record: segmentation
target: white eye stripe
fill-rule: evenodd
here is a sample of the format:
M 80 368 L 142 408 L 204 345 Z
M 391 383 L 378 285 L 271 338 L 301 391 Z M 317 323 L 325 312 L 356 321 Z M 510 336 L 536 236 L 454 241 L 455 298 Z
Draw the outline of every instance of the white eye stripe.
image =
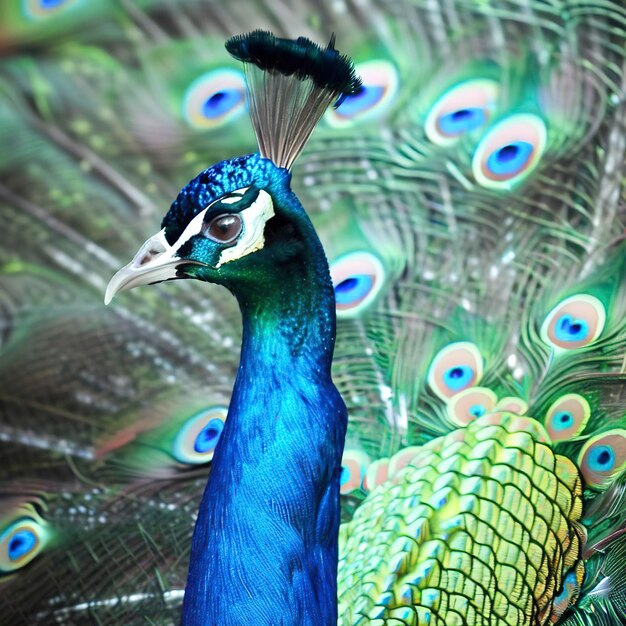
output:
M 194 236 L 200 233 L 202 229 L 204 221 L 204 217 L 209 207 L 207 207 L 192 219 L 192 220 L 186 227 L 181 235 L 171 248 L 172 253 L 176 252 Z
M 264 232 L 266 222 L 275 215 L 271 196 L 263 190 L 259 190 L 258 196 L 250 206 L 240 212 L 239 215 L 242 220 L 242 232 L 236 245 L 223 250 L 219 258 L 216 268 L 229 262 L 240 258 L 263 248 L 265 243 Z M 186 243 L 193 237 L 201 233 L 204 224 L 204 220 L 207 210 L 218 201 L 227 204 L 239 202 L 249 187 L 246 187 L 231 193 L 240 195 L 240 197 L 229 197 L 215 201 L 192 219 L 173 246 L 166 245 L 168 255 L 173 256 Z M 157 236 L 166 243 L 164 229 Z
M 250 206 L 239 213 L 239 215 L 242 220 L 242 232 L 236 245 L 229 248 L 224 249 L 220 256 L 219 261 L 215 267 L 218 268 L 227 263 L 241 258 L 264 247 L 265 242 L 264 235 L 265 226 L 268 220 L 275 215 L 273 204 L 271 197 L 267 192 L 260 190 L 256 199 Z

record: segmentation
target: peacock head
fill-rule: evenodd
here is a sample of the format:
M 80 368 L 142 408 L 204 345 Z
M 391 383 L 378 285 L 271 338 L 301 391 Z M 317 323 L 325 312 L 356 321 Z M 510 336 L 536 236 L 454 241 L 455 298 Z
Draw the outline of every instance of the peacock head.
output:
M 244 63 L 251 120 L 259 143 L 260 153 L 224 161 L 202 172 L 182 189 L 163 221 L 161 231 L 146 241 L 132 261 L 115 275 L 107 288 L 105 303 L 109 303 L 115 293 L 140 285 L 178 278 L 195 278 L 224 285 L 234 292 L 264 287 L 269 279 L 276 279 L 278 266 L 289 272 L 288 261 L 302 257 L 301 252 L 317 239 L 300 204 L 290 188 L 290 169 L 325 110 L 334 102 L 336 107 L 347 96 L 357 92 L 361 85 L 350 60 L 335 51 L 333 38 L 325 50 L 304 37 L 296 40 L 279 39 L 267 32 L 255 31 L 250 34 L 232 38 L 226 45 L 228 51 Z
M 235 293 L 244 286 L 267 284 L 267 280 L 275 274 L 277 267 L 297 255 L 306 244 L 306 235 L 298 225 L 308 220 L 289 186 L 291 175 L 286 169 L 278 167 L 270 160 L 254 154 L 222 162 L 202 172 L 182 189 L 163 220 L 161 230 L 142 245 L 132 261 L 118 272 L 109 283 L 105 299 L 107 304 L 116 293 L 138 286 L 174 279 L 193 278 L 226 286 Z

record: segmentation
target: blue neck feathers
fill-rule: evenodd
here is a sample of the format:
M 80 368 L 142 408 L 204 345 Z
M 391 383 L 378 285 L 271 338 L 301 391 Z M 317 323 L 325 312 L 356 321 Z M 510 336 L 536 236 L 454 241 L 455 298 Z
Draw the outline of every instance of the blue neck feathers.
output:
M 345 406 L 331 379 L 330 371 L 335 335 L 335 306 L 326 257 L 310 223 L 302 211 L 298 227 L 303 230 L 305 249 L 279 270 L 273 282 L 237 294 L 243 318 L 243 337 L 241 360 L 226 424 L 214 457 L 193 538 L 191 559 L 183 612 L 183 626 L 271 625 L 328 626 L 337 624 L 336 580 L 338 531 L 340 519 L 339 481 L 347 418 Z

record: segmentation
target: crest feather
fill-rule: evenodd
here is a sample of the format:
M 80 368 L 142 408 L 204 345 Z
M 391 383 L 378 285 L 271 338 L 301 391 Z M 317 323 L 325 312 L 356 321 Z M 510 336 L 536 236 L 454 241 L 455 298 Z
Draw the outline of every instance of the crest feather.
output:
M 266 31 L 257 30 L 245 35 L 236 36 L 227 41 L 226 48 L 231 55 L 244 63 L 244 69 L 248 88 L 249 110 L 261 155 L 272 160 L 277 166 L 289 169 L 302 150 L 317 123 L 329 105 L 336 101 L 336 107 L 346 96 L 358 93 L 361 83 L 349 58 L 340 54 L 334 47 L 334 35 L 325 49 L 303 37 L 294 40 L 278 38 Z

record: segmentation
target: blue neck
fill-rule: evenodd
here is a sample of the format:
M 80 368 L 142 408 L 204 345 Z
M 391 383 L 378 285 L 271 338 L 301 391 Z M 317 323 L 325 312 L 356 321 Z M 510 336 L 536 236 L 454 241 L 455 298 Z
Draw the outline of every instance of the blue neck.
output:
M 333 291 L 324 254 L 311 226 L 309 253 L 272 285 L 266 285 L 257 293 L 238 294 L 244 329 L 240 365 L 225 427 L 215 454 L 194 534 L 182 622 L 184 626 L 257 624 L 262 625 L 334 626 L 337 622 L 336 576 L 338 531 L 340 519 L 339 480 L 347 417 L 345 406 L 331 380 L 330 370 L 335 336 L 335 313 Z

